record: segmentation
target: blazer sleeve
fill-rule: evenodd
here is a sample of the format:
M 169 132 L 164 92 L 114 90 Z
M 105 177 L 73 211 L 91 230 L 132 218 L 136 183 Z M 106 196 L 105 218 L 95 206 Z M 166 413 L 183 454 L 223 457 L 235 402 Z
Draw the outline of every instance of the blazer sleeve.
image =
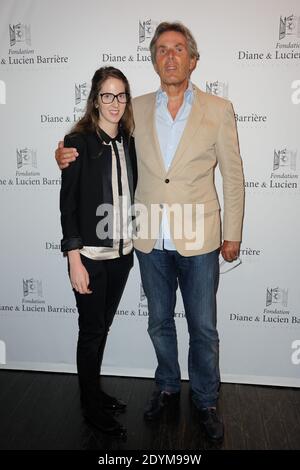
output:
M 223 181 L 224 213 L 223 220 L 223 239 L 230 241 L 241 241 L 244 209 L 244 179 L 242 165 L 242 161 L 240 155 L 236 124 L 234 116 L 232 104 L 227 100 L 221 121 L 216 144 L 217 157 Z
M 83 136 L 76 134 L 70 134 L 65 137 L 63 146 L 76 148 L 79 154 L 75 161 L 71 163 L 68 167 L 62 170 L 62 178 L 60 196 L 60 203 L 61 223 L 63 238 L 61 241 L 61 251 L 64 252 L 70 251 L 76 249 L 81 249 L 83 246 L 79 228 L 79 219 L 78 215 L 80 192 L 80 177 L 83 155 L 85 148 Z

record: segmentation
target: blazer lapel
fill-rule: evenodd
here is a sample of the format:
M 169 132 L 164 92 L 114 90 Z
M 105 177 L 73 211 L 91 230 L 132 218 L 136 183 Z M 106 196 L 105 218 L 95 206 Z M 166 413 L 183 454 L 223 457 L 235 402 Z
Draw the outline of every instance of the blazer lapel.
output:
M 198 88 L 194 86 L 194 94 L 195 92 L 194 100 L 190 114 L 181 138 L 170 167 L 169 172 L 173 170 L 176 165 L 181 159 L 186 149 L 190 144 L 195 134 L 199 129 L 201 125 L 202 120 L 204 116 L 206 104 L 203 98 L 202 93 Z
M 149 138 L 154 148 L 153 155 L 157 158 L 157 162 L 160 166 L 164 174 L 166 171 L 162 154 L 158 138 L 156 127 L 156 93 L 154 93 L 149 104 L 148 114 L 145 118 L 145 129 L 149 128 Z

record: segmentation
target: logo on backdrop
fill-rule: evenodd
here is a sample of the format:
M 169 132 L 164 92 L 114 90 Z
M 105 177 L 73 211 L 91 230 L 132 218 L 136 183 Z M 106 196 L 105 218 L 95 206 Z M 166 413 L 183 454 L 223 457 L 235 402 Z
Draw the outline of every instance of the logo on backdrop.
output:
M 23 148 L 25 149 L 18 149 L 16 150 L 17 156 L 17 168 L 19 169 L 27 166 L 31 166 L 32 167 L 37 168 L 37 154 L 36 150 L 27 148 Z
M 274 17 L 274 41 L 278 41 L 268 49 L 262 50 L 239 50 L 237 53 L 237 60 L 250 63 L 258 62 L 263 63 L 278 61 L 285 62 L 298 61 L 300 58 L 300 16 L 293 13 L 291 13 L 286 16 L 281 16 L 276 20 Z
M 89 88 L 86 81 L 81 83 L 75 83 L 75 105 L 73 109 L 73 115 L 65 118 L 64 121 L 67 122 L 72 122 L 70 121 L 76 122 L 83 116 L 89 92 Z
M 140 284 L 140 300 L 141 302 L 146 301 L 147 301 L 146 296 L 144 291 L 143 286 L 144 285 Z
M 150 48 L 149 47 L 152 38 L 156 28 L 158 26 L 159 22 L 155 20 L 146 18 L 148 19 L 139 19 L 138 41 L 136 59 L 137 62 L 151 62 Z
M 299 172 L 297 163 L 298 155 L 298 149 L 290 149 L 285 147 L 281 149 L 274 149 L 272 154 L 270 167 L 271 171 L 269 181 L 265 180 L 252 179 L 245 182 L 245 189 L 257 191 L 268 191 L 295 192 L 299 192 Z
M 9 34 L 8 41 L 8 47 L 7 55 L 0 57 L 0 65 L 10 66 L 11 65 L 15 66 L 40 65 L 52 65 L 65 64 L 69 62 L 69 57 L 56 53 L 49 55 L 36 54 L 34 49 L 32 48 L 31 33 L 31 25 L 20 23 L 14 24 L 8 24 L 8 30 Z
M 288 303 L 288 289 L 285 289 L 277 287 L 275 288 L 267 288 L 266 293 L 266 306 L 271 306 L 269 305 L 275 304 L 280 306 L 287 307 Z
M 85 108 L 89 92 L 89 88 L 86 82 L 81 82 L 79 83 L 73 83 L 70 88 L 70 90 L 74 90 L 72 101 L 74 105 L 70 114 L 66 115 L 52 115 L 47 113 L 40 115 L 40 121 L 42 124 L 54 126 L 61 125 L 65 128 L 66 124 L 71 126 L 81 118 L 85 112 Z
M 16 163 L 17 169 L 16 174 L 15 181 L 10 179 L 9 185 L 22 186 L 58 186 L 62 183 L 60 178 L 51 179 L 46 177 L 42 177 L 38 169 L 38 165 L 37 150 L 32 148 L 25 147 L 23 148 L 16 148 Z
M 138 26 L 137 42 L 136 51 L 132 53 L 127 54 L 123 54 L 118 51 L 118 53 L 107 51 L 101 53 L 101 60 L 103 64 L 126 63 L 130 63 L 134 62 L 139 63 L 147 63 L 151 62 L 151 57 L 149 47 L 150 42 L 153 36 L 153 34 L 159 22 L 153 19 L 147 18 L 145 19 L 139 19 Z
M 286 149 L 278 150 L 274 150 L 273 170 L 277 170 L 280 169 L 296 171 L 296 167 L 297 151 L 295 150 L 289 150 L 285 148 Z
M 87 83 L 85 82 L 80 84 L 75 84 L 75 105 L 77 105 L 87 101 L 88 93 Z
M 267 287 L 266 290 L 265 302 L 264 303 L 265 307 L 260 312 L 234 313 L 229 313 L 229 320 L 232 321 L 247 324 L 251 323 L 258 326 L 264 324 L 264 326 L 270 325 L 278 327 L 285 327 L 285 325 L 300 325 L 300 316 L 292 313 L 288 308 L 288 295 L 289 291 L 288 288 L 276 286 L 278 287 Z
M 155 29 L 158 23 L 154 23 L 152 19 L 147 19 L 145 20 L 139 20 L 139 43 L 143 43 L 148 42 L 148 44 L 151 40 Z
M 16 149 L 16 167 L 15 176 L 11 175 L 7 177 L 2 174 L 0 180 L 0 188 L 13 188 L 17 186 L 31 187 L 44 186 L 59 186 L 61 183 L 61 178 L 56 178 L 52 179 L 41 175 L 38 169 L 38 153 L 36 149 L 27 147 L 21 147 Z
M 297 16 L 293 14 L 291 14 L 291 15 L 283 17 L 284 16 L 280 16 L 279 27 L 279 40 L 286 39 L 299 39 L 300 37 L 300 16 Z
M 228 90 L 229 86 L 228 82 L 221 82 L 217 80 L 218 81 L 210 82 L 206 81 L 206 92 L 213 95 L 218 96 L 225 98 L 228 98 Z
M 298 189 L 298 179 L 299 175 L 296 173 L 297 167 L 297 149 L 292 149 L 285 148 L 281 149 L 274 149 L 273 162 L 273 171 L 270 178 L 270 188 L 282 189 Z
M 24 44 L 27 46 L 31 46 L 31 33 L 30 29 L 31 29 L 30 25 L 27 25 L 19 23 L 15 25 L 9 25 L 10 46 L 15 46 L 17 43 Z
M 265 306 L 269 308 L 264 308 L 261 318 L 264 323 L 293 324 L 300 323 L 300 318 L 290 315 L 290 310 L 287 309 L 288 303 L 288 288 L 278 287 L 267 287 L 266 291 L 266 295 Z
M 57 306 L 50 304 L 46 304 L 43 293 L 43 284 L 41 279 L 30 277 L 32 278 L 22 278 L 22 291 L 23 295 L 21 304 L 10 305 L 6 305 L 0 304 L 0 312 L 9 312 L 13 314 L 14 312 L 18 313 L 23 312 L 29 313 L 31 312 L 63 314 L 61 315 L 77 313 L 77 308 L 74 306 L 61 305 Z M 1 348 L 0 350 L 0 365 L 1 363 Z M 1 347 L 1 340 L 0 342 L 0 349 Z
M 148 305 L 146 296 L 141 282 L 140 285 L 140 300 L 138 304 L 137 311 L 137 316 L 142 317 L 148 317 Z
M 44 299 L 43 301 L 43 296 L 42 281 L 37 279 L 31 278 L 27 279 L 23 279 L 23 303 L 45 303 Z
M 227 99 L 229 98 L 229 82 L 223 82 L 216 80 L 217 81 L 210 82 L 206 81 L 206 93 L 217 96 Z M 267 116 L 255 113 L 243 114 L 239 114 L 235 113 L 236 122 L 247 123 L 259 123 L 267 121 Z
M 139 19 L 138 40 L 136 56 L 135 55 L 136 62 L 151 62 L 150 48 L 149 47 L 152 38 L 155 30 L 159 23 L 159 21 L 147 18 L 148 19 Z

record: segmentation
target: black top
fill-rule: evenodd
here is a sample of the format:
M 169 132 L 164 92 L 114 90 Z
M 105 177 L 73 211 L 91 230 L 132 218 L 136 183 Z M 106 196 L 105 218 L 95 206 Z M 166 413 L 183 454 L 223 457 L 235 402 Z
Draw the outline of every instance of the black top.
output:
M 98 246 L 113 247 L 113 242 L 112 238 L 98 239 L 96 232 L 96 227 L 102 216 L 96 216 L 96 211 L 99 205 L 104 203 L 113 204 L 112 185 L 111 177 L 112 173 L 112 150 L 110 145 L 103 145 L 102 141 L 113 144 L 115 140 L 122 141 L 124 149 L 129 187 L 132 205 L 134 201 L 134 193 L 137 182 L 137 168 L 135 147 L 133 137 L 129 137 L 121 131 L 113 140 L 104 131 L 100 130 L 101 139 L 96 132 L 82 133 L 75 133 L 67 135 L 64 140 L 64 147 L 75 147 L 79 154 L 75 161 L 62 171 L 62 184 L 60 194 L 60 201 L 61 221 L 63 236 L 61 243 L 61 251 L 68 251 L 76 249 L 80 249 L 84 246 Z

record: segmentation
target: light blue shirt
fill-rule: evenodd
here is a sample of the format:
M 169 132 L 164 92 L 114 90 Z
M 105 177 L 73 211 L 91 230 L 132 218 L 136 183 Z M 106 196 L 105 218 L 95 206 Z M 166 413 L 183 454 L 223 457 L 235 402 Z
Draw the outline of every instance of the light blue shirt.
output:
M 189 84 L 184 94 L 184 100 L 174 120 L 173 119 L 167 107 L 168 101 L 167 94 L 161 88 L 157 91 L 156 98 L 156 119 L 155 117 L 157 135 L 166 171 L 168 171 L 170 167 L 178 146 L 187 122 L 192 106 L 194 97 L 193 86 L 190 81 Z M 159 249 L 176 250 L 175 246 L 171 238 L 170 233 L 169 225 L 165 209 L 164 208 L 162 222 L 160 229 L 160 234 L 154 248 Z

